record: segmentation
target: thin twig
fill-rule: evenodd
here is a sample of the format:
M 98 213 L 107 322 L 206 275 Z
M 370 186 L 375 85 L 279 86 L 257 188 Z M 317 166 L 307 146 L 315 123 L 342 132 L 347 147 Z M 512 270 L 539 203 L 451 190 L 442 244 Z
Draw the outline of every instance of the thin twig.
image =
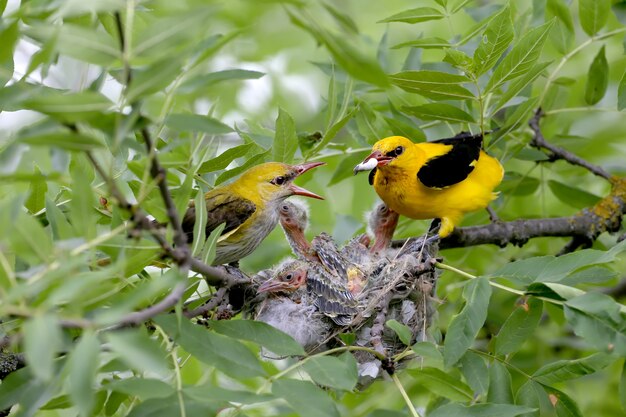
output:
M 402 385 L 401 382 L 398 377 L 395 373 L 391 376 L 396 386 L 400 392 L 410 412 L 412 417 L 420 417 L 419 413 L 417 411 L 412 403 L 412 402 L 406 391 Z
M 549 156 L 551 161 L 558 160 L 563 160 L 573 165 L 579 166 L 584 168 L 596 175 L 604 178 L 610 181 L 612 176 L 610 174 L 600 167 L 592 164 L 570 152 L 560 147 L 551 144 L 546 141 L 540 128 L 540 120 L 544 113 L 541 108 L 539 108 L 529 122 L 529 124 L 534 133 L 534 136 L 530 143 L 530 145 L 538 149 L 545 149 L 550 152 Z
M 186 310 L 182 313 L 188 318 L 190 318 L 203 315 L 217 307 L 224 299 L 224 298 L 227 293 L 227 287 L 222 287 L 204 304 L 196 308 L 191 310 Z

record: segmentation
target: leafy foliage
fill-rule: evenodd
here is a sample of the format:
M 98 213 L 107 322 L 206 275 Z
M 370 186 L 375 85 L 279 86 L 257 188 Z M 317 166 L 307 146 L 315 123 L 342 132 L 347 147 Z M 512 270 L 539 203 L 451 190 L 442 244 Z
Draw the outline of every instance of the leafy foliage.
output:
M 145 148 L 145 130 L 152 135 L 167 185 L 179 212 L 192 200 L 200 208 L 204 192 L 265 161 L 324 160 L 329 167 L 302 182 L 328 200 L 312 203 L 311 234 L 328 231 L 340 242 L 363 230 L 362 215 L 376 200 L 364 177 L 352 178 L 352 169 L 379 137 L 402 134 L 416 141 L 452 136 L 460 131 L 495 131 L 486 138 L 486 150 L 503 162 L 507 172 L 493 206 L 502 219 L 561 217 L 595 205 L 610 187 L 579 167 L 553 161 L 550 155 L 528 146 L 532 133 L 526 124 L 538 107 L 545 111 L 541 124 L 545 138 L 621 176 L 625 176 L 622 113 L 626 107 L 625 12 L 623 4 L 607 0 L 478 2 L 451 0 L 402 1 L 391 7 L 369 0 L 336 3 L 292 0 L 260 2 L 142 1 L 0 2 L 0 282 L 1 356 L 17 353 L 26 366 L 8 373 L 0 385 L 0 413 L 13 407 L 10 415 L 153 416 L 215 415 L 392 416 L 416 412 L 428 416 L 615 416 L 626 410 L 626 307 L 617 300 L 626 244 L 605 233 L 588 249 L 554 257 L 566 242 L 559 237 L 530 241 L 524 248 L 484 246 L 443 251 L 445 264 L 457 267 L 442 274 L 437 291 L 439 317 L 424 339 L 412 345 L 410 329 L 394 319 L 385 322 L 405 350 L 392 360 L 413 358 L 389 380 L 363 386 L 354 356 L 360 354 L 357 336 L 347 333 L 336 350 L 306 354 L 297 342 L 272 327 L 239 316 L 225 321 L 212 310 L 208 319 L 187 319 L 181 312 L 208 299 L 216 292 L 196 275 L 182 276 L 176 267 L 163 272 L 152 265 L 164 262 L 159 242 L 132 227 L 134 216 L 121 206 L 94 160 L 128 199 L 161 222 L 168 218 Z M 276 231 L 241 266 L 248 272 L 266 269 L 290 252 L 280 231 Z M 117 328 L 121 319 L 163 301 L 184 284 L 182 300 L 170 311 L 135 327 Z M 197 226 L 190 248 L 196 257 L 210 264 L 222 228 L 208 235 Z M 426 223 L 402 220 L 396 238 L 423 233 Z M 484 212 L 467 216 L 467 225 L 488 221 Z M 197 225 L 208 214 L 199 208 Z M 285 361 L 267 360 L 279 354 Z M 171 229 L 162 235 L 171 241 Z

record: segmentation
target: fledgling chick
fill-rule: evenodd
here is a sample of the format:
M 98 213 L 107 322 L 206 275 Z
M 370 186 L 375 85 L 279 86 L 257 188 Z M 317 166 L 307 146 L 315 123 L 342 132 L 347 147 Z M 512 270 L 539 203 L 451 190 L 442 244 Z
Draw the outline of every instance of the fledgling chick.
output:
M 390 247 L 391 241 L 397 225 L 399 217 L 398 213 L 392 210 L 384 203 L 380 203 L 368 216 L 368 227 L 371 233 L 374 237 L 374 244 L 369 250 L 374 254 L 379 254 Z
M 313 239 L 312 245 L 324 268 L 336 278 L 337 282 L 345 283 L 347 289 L 352 295 L 356 295 L 360 293 L 364 286 L 366 281 L 366 276 L 361 265 L 345 255 L 354 255 L 345 250 L 340 251 L 331 236 L 325 233 L 322 233 Z M 355 246 L 361 243 L 354 242 Z
M 305 303 L 314 305 L 319 312 L 329 317 L 337 324 L 343 326 L 349 325 L 353 316 L 358 312 L 358 303 L 347 289 L 345 281 L 339 280 L 320 265 L 312 262 L 294 261 L 284 265 L 271 279 L 265 282 L 258 288 L 257 292 L 281 292 L 289 294 L 290 298 L 297 296 Z
M 255 320 L 264 322 L 289 335 L 297 342 L 308 352 L 322 345 L 328 336 L 330 331 L 331 325 L 327 320 L 323 320 L 323 316 L 314 305 L 310 305 L 295 301 L 288 297 L 275 297 L 267 300 L 259 310 Z
M 306 259 L 315 262 L 319 261 L 311 244 L 307 239 L 304 233 L 308 225 L 308 209 L 304 202 L 296 200 L 285 201 L 280 205 L 278 210 L 280 225 L 291 248 L 293 253 L 300 259 Z

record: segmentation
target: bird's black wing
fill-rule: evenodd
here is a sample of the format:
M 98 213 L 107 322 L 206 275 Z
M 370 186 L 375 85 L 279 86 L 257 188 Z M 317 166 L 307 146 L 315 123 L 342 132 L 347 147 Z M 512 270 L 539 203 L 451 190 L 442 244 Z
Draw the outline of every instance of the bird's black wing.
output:
M 207 208 L 206 237 L 220 224 L 225 223 L 225 227 L 222 234 L 225 234 L 234 230 L 247 220 L 256 210 L 256 205 L 251 201 L 235 195 L 225 194 L 217 194 L 210 197 L 206 200 Z M 190 243 L 193 239 L 193 231 L 196 215 L 196 211 L 195 207 L 189 207 L 184 216 L 182 224 L 183 230 L 187 235 Z
M 472 135 L 466 132 L 463 132 L 452 138 L 441 139 L 433 142 L 453 146 L 447 153 L 428 160 L 418 171 L 417 176 L 421 183 L 427 187 L 434 188 L 444 188 L 460 182 L 467 178 L 470 173 L 474 170 L 474 164 L 479 158 L 482 145 L 482 135 Z

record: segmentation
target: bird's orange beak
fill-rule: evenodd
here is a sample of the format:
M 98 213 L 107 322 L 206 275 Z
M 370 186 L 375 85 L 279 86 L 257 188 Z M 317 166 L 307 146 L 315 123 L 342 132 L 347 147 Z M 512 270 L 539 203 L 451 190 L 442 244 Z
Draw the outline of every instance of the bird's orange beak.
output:
M 289 186 L 289 188 L 295 196 L 296 195 L 304 196 L 318 199 L 323 200 L 324 198 L 314 193 L 296 185 L 292 182 Z M 297 165 L 294 165 L 293 168 L 296 172 L 296 177 L 301 175 L 309 170 L 322 165 L 325 165 L 325 162 L 310 162 L 301 164 Z
M 380 151 L 376 150 L 364 159 L 363 162 L 355 166 L 354 171 L 355 176 L 359 171 L 369 171 L 377 167 L 383 166 L 388 164 L 394 157 L 386 156 Z

